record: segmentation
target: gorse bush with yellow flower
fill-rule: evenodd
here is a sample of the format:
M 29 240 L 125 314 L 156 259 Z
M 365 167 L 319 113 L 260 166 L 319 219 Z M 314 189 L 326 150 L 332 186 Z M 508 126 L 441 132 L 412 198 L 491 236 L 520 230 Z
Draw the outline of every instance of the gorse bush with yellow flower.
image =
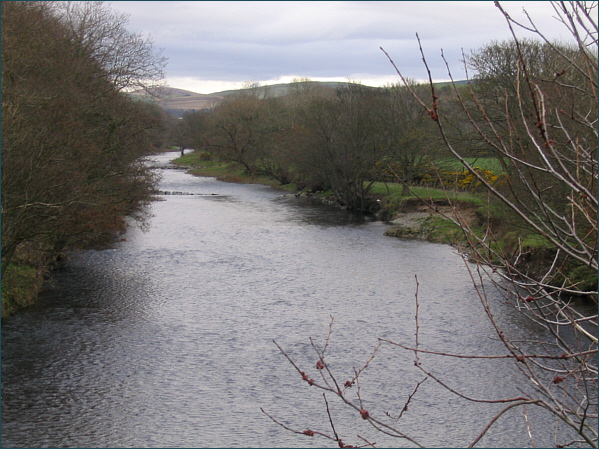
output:
M 428 172 L 422 175 L 421 180 L 421 184 L 433 187 L 440 187 L 472 191 L 476 191 L 484 188 L 483 184 L 474 174 L 467 170 L 441 170 L 437 172 Z M 508 176 L 504 173 L 498 174 L 490 170 L 474 166 L 474 170 L 486 181 L 491 185 L 495 187 L 500 187 L 507 184 Z

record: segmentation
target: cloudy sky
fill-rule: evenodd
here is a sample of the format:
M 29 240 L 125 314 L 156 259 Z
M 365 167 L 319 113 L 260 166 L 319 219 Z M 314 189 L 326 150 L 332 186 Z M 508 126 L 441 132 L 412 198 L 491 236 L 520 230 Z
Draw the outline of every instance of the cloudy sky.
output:
M 393 68 L 379 48 L 383 47 L 391 56 L 405 76 L 423 80 L 427 76 L 420 55 L 416 34 L 420 36 L 434 80 L 449 79 L 441 54 L 442 49 L 456 79 L 464 79 L 460 62 L 462 50 L 467 53 L 493 40 L 504 40 L 510 36 L 505 20 L 492 1 L 332 1 L 264 1 L 116 1 L 108 3 L 112 9 L 129 15 L 129 30 L 149 36 L 168 59 L 166 73 L 168 85 L 200 93 L 209 93 L 238 88 L 249 82 L 257 82 L 263 85 L 288 82 L 297 77 L 306 77 L 313 80 L 358 81 L 368 85 L 379 86 L 399 81 Z M 552 38 L 563 39 L 567 37 L 559 26 L 550 2 L 540 1 L 525 2 L 507 1 L 501 4 L 513 18 L 526 20 L 522 10 L 526 9 L 539 28 Z

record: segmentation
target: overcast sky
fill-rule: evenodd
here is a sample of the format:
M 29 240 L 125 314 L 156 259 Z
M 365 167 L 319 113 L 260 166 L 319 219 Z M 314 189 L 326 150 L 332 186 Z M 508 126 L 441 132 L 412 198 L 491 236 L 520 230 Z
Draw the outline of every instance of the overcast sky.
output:
M 462 48 L 466 54 L 494 40 L 506 40 L 511 36 L 505 20 L 492 1 L 396 1 L 299 2 L 253 1 L 228 2 L 224 1 L 108 1 L 112 9 L 129 15 L 129 30 L 149 36 L 168 59 L 166 73 L 168 86 L 204 93 L 240 88 L 249 81 L 264 84 L 286 83 L 299 76 L 321 81 L 359 81 L 366 85 L 379 86 L 399 80 L 393 68 L 379 48 L 384 47 L 406 77 L 425 80 L 426 76 L 415 34 L 419 35 L 435 81 L 448 79 L 447 71 L 441 57 L 441 49 L 450 64 L 456 79 L 464 79 L 461 63 Z M 555 39 L 566 39 L 549 2 L 541 1 L 524 2 L 506 1 L 501 4 L 514 18 L 525 20 L 522 10 L 526 9 L 539 28 Z

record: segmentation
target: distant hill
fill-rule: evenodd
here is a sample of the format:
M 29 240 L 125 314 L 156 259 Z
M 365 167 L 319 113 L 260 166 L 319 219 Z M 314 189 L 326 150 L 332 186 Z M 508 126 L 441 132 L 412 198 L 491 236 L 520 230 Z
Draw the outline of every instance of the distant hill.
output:
M 169 113 L 177 117 L 182 117 L 185 111 L 210 109 L 227 96 L 255 89 L 262 95 L 266 96 L 277 97 L 284 96 L 290 93 L 293 83 L 286 83 L 284 84 L 279 84 L 260 86 L 253 88 L 230 90 L 222 91 L 209 94 L 203 94 L 181 89 L 169 87 L 163 87 L 156 91 L 151 95 L 143 91 L 135 91 L 130 94 L 140 98 L 158 98 L 158 103 Z M 322 87 L 334 89 L 348 85 L 350 83 L 344 82 L 326 82 L 312 81 Z M 439 87 L 446 86 L 450 83 L 442 82 L 444 83 L 434 83 Z M 455 81 L 459 85 L 466 84 L 466 81 Z
M 290 93 L 290 90 L 295 83 L 281 83 L 283 84 L 266 85 L 253 88 L 230 90 L 215 93 L 209 95 L 226 96 L 255 89 L 264 92 L 273 97 L 277 97 L 284 96 Z M 325 88 L 337 89 L 336 88 L 348 85 L 350 83 L 344 82 L 330 82 L 310 81 L 313 83 Z
M 185 111 L 196 110 L 210 109 L 227 96 L 240 93 L 254 89 L 258 89 L 260 93 L 274 97 L 280 97 L 288 94 L 291 88 L 292 83 L 261 86 L 253 88 L 229 90 L 207 94 L 203 94 L 181 89 L 169 87 L 163 87 L 154 91 L 149 94 L 145 91 L 141 90 L 132 92 L 131 95 L 143 99 L 158 98 L 158 103 L 168 112 L 177 117 L 182 117 Z M 320 82 L 314 81 L 321 86 L 331 88 L 336 88 L 349 83 L 340 82 Z
M 287 83 L 285 84 L 278 84 L 261 86 L 254 88 L 264 92 L 273 97 L 280 97 L 289 94 L 294 83 Z M 321 87 L 334 89 L 352 84 L 347 82 L 327 82 L 311 81 L 317 84 Z M 222 97 L 250 90 L 251 89 L 245 89 L 229 90 L 213 93 L 208 95 Z M 452 85 L 450 82 L 442 82 L 438 83 L 435 83 L 435 86 L 440 87 Z M 457 85 L 466 85 L 468 81 L 464 80 L 454 82 Z
M 168 87 L 163 87 L 151 93 L 151 95 L 144 91 L 136 91 L 131 93 L 131 95 L 142 98 L 158 98 L 158 103 L 166 110 L 170 113 L 176 116 L 181 117 L 185 111 L 192 110 L 198 110 L 209 109 L 215 106 L 218 102 L 222 100 L 223 96 L 216 94 L 201 94 L 194 92 L 176 88 Z

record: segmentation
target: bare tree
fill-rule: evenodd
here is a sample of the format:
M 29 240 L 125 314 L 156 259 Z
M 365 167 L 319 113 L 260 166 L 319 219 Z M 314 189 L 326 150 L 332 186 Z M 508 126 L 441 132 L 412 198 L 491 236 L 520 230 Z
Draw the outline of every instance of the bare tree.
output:
M 381 91 L 355 83 L 351 83 L 337 89 L 334 95 L 314 95 L 306 91 L 307 105 L 297 124 L 302 128 L 304 141 L 303 153 L 304 171 L 313 172 L 328 185 L 339 204 L 353 210 L 368 212 L 373 211 L 374 201 L 370 194 L 373 184 L 377 180 L 380 163 L 387 154 L 378 113 L 380 107 Z
M 386 87 L 382 101 L 381 120 L 384 125 L 381 131 L 385 138 L 385 144 L 388 148 L 387 165 L 391 175 L 390 179 L 397 180 L 403 184 L 403 196 L 408 194 L 410 184 L 428 170 L 430 170 L 431 158 L 439 163 L 441 143 L 434 130 L 433 125 L 426 112 L 418 104 L 412 95 L 411 91 L 421 91 L 429 87 L 424 84 L 417 85 L 413 81 L 407 80 L 411 85 L 411 90 L 398 84 Z
M 574 35 L 578 51 L 565 51 L 563 46 L 549 42 L 531 21 L 525 25 L 517 23 L 496 3 L 513 33 L 515 88 L 511 97 L 507 89 L 502 92 L 504 104 L 515 103 L 515 108 L 504 107 L 503 126 L 508 132 L 502 132 L 488 112 L 487 105 L 477 97 L 475 88 L 470 89 L 470 102 L 466 100 L 458 88 L 454 90 L 464 114 L 481 139 L 507 164 L 509 175 L 507 186 L 493 186 L 469 164 L 445 132 L 443 112 L 438 106 L 434 86 L 431 81 L 431 103 L 420 101 L 438 127 L 448 149 L 472 173 L 491 195 L 498 199 L 529 233 L 542 238 L 551 257 L 541 270 L 530 270 L 523 262 L 528 255 L 522 242 L 511 251 L 501 246 L 493 228 L 490 224 L 483 235 L 477 233 L 458 217 L 456 221 L 464 231 L 470 245 L 464 249 L 478 264 L 478 271 L 473 275 L 478 282 L 493 279 L 484 272 L 498 274 L 509 284 L 497 283 L 513 301 L 514 306 L 555 335 L 555 347 L 541 355 L 549 358 L 558 356 L 569 362 L 546 364 L 532 362 L 542 354 L 527 354 L 502 331 L 488 305 L 485 293 L 481 290 L 481 301 L 507 350 L 522 361 L 522 372 L 538 389 L 538 405 L 544 407 L 577 431 L 583 440 L 594 447 L 597 443 L 596 419 L 597 415 L 597 371 L 595 366 L 597 347 L 597 315 L 580 315 L 572 295 L 597 303 L 597 285 L 574 277 L 574 273 L 584 273 L 587 278 L 597 272 L 597 24 L 593 10 L 597 6 L 578 2 L 555 2 L 554 7 L 560 21 Z M 549 78 L 530 67 L 514 28 L 519 26 L 536 32 L 553 52 L 554 70 Z M 557 396 L 542 380 L 547 373 L 554 373 L 553 385 L 567 379 L 572 383 L 562 389 L 566 396 Z M 568 328 L 576 335 L 575 344 L 567 343 L 563 336 Z
M 256 175 L 256 162 L 262 152 L 265 137 L 264 128 L 266 122 L 263 117 L 264 113 L 263 101 L 257 95 L 241 93 L 227 98 L 217 105 L 209 118 L 209 136 L 207 141 L 209 148 L 223 160 L 241 164 L 252 178 Z
M 81 47 L 100 63 L 110 81 L 118 90 L 129 91 L 142 89 L 151 94 L 159 93 L 159 88 L 164 80 L 163 70 L 166 64 L 167 59 L 154 49 L 152 39 L 148 37 L 144 38 L 141 33 L 132 33 L 127 30 L 128 19 L 127 15 L 114 12 L 101 2 L 54 2 L 53 6 L 59 15 L 64 18 L 72 32 L 73 39 L 77 41 Z
M 6 270 L 19 252 L 35 250 L 44 264 L 70 245 L 76 247 L 111 238 L 125 227 L 124 215 L 135 215 L 152 194 L 155 177 L 141 159 L 151 152 L 162 131 L 162 116 L 154 106 L 136 102 L 123 93 L 124 80 L 109 73 L 101 59 L 101 49 L 119 55 L 121 68 L 129 66 L 126 53 L 118 53 L 119 39 L 112 42 L 114 47 L 90 47 L 74 33 L 70 23 L 56 13 L 55 5 L 43 2 L 2 2 L 2 273 Z M 81 26 L 90 35 L 102 34 L 102 30 L 121 29 L 123 24 L 98 21 Z M 141 81 L 156 74 L 136 72 Z M 112 16 L 106 14 L 102 19 L 110 21 Z

